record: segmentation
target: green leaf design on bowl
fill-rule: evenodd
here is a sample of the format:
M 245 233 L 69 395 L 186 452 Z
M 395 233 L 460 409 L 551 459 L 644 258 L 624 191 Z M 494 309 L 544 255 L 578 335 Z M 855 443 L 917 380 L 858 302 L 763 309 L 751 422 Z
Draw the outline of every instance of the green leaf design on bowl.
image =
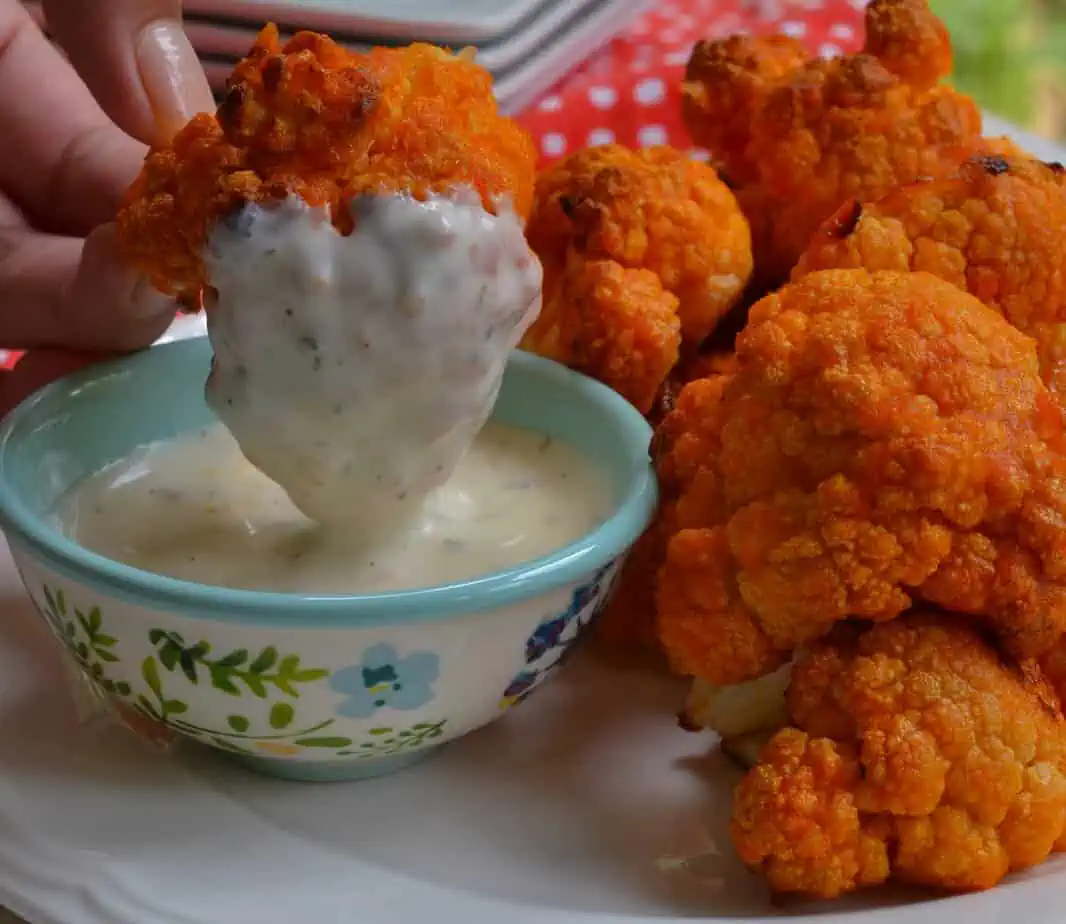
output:
M 231 753 L 260 756 L 293 757 L 307 751 L 363 760 L 414 751 L 442 737 L 448 720 L 416 723 L 406 728 L 374 727 L 364 742 L 329 732 L 338 720 L 332 717 L 316 723 L 300 723 L 296 704 L 303 688 L 329 679 L 329 670 L 305 665 L 298 654 L 283 654 L 271 644 L 254 653 L 242 648 L 218 654 L 206 640 L 188 641 L 178 632 L 153 627 L 147 637 L 155 653 L 141 660 L 139 674 L 144 687 L 135 691 L 127 681 L 117 681 L 108 675 L 109 667 L 123 662 L 119 639 L 105 633 L 105 615 L 97 605 L 86 611 L 70 606 L 64 590 L 41 585 L 45 606 L 40 612 L 86 673 L 105 692 L 128 702 L 144 716 L 183 735 Z M 224 728 L 208 728 L 188 720 L 189 706 L 172 687 L 171 676 L 198 688 L 204 684 L 236 700 L 246 700 L 249 706 L 227 714 Z M 253 734 L 253 712 L 263 717 L 270 732 Z
M 318 668 L 307 668 L 302 665 L 298 655 L 292 654 L 280 659 L 277 649 L 272 646 L 265 647 L 250 661 L 250 653 L 244 649 L 237 649 L 219 657 L 211 657 L 212 651 L 211 645 L 203 639 L 189 645 L 180 633 L 155 629 L 150 632 L 149 640 L 156 647 L 159 663 L 170 673 L 180 669 L 191 684 L 198 686 L 203 676 L 207 678 L 213 688 L 232 696 L 242 696 L 242 688 L 258 698 L 267 700 L 271 689 L 293 698 L 299 698 L 298 685 L 316 682 L 329 677 L 329 671 Z

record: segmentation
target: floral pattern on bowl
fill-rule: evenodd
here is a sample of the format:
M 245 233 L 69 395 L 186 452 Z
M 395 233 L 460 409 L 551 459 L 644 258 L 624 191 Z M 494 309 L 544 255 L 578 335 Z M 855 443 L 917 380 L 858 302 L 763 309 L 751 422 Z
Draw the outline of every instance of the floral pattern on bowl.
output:
M 139 672 L 142 685 L 112 678 L 109 666 L 122 664 L 118 639 L 104 633 L 102 608 L 94 606 L 87 613 L 69 604 L 66 590 L 42 584 L 40 613 L 97 690 L 109 697 L 117 719 L 134 733 L 155 746 L 170 746 L 181 735 L 238 755 L 289 758 L 308 753 L 332 752 L 332 756 L 363 760 L 412 752 L 431 744 L 444 735 L 448 719 L 414 723 L 410 726 L 376 725 L 361 739 L 333 733 L 334 718 L 310 724 L 298 722 L 295 704 L 306 685 L 327 681 L 332 689 L 349 695 L 337 709 L 337 716 L 366 719 L 383 706 L 409 711 L 429 704 L 434 696 L 432 685 L 439 675 L 439 658 L 424 650 L 400 658 L 392 645 L 380 643 L 365 649 L 359 665 L 334 671 L 304 665 L 297 654 L 282 655 L 271 645 L 254 654 L 243 648 L 217 654 L 206 640 L 190 643 L 178 632 L 152 628 L 146 634 L 155 654 L 141 660 Z M 252 707 L 236 705 L 226 710 L 225 727 L 207 727 L 189 720 L 189 703 L 171 688 L 175 678 L 187 686 L 205 686 L 234 699 L 260 700 L 267 707 L 268 733 L 253 732 Z
M 501 710 L 509 709 L 526 699 L 549 675 L 562 665 L 574 649 L 572 642 L 602 611 L 609 597 L 618 568 L 617 563 L 610 563 L 603 567 L 586 583 L 579 585 L 572 593 L 569 605 L 562 613 L 543 620 L 528 639 L 525 646 L 525 666 L 514 678 L 505 690 L 498 705 Z
M 360 634 L 367 642 L 334 668 L 280 641 L 254 648 L 225 639 L 200 637 L 178 620 L 163 628 L 118 603 L 106 604 L 76 585 L 65 586 L 57 576 L 42 572 L 31 597 L 54 634 L 60 639 L 93 690 L 120 723 L 154 746 L 167 748 L 184 738 L 236 755 L 254 766 L 256 761 L 354 762 L 369 767 L 410 759 L 468 729 L 473 723 L 436 702 L 445 671 L 441 656 L 427 646 L 382 640 L 389 633 L 369 628 Z M 617 561 L 598 570 L 591 579 L 556 594 L 568 603 L 561 613 L 540 620 L 515 639 L 512 658 L 522 666 L 493 710 L 496 714 L 528 697 L 564 660 L 577 637 L 603 607 L 619 565 Z M 506 609 L 485 616 L 498 622 L 509 615 Z M 372 769 L 363 774 L 346 770 L 336 778 L 375 774 Z M 385 715 L 410 715 L 406 722 L 387 719 Z M 37 566 L 23 561 L 24 573 Z
M 421 650 L 400 658 L 392 644 L 381 643 L 366 650 L 359 664 L 337 670 L 329 680 L 332 690 L 348 696 L 337 709 L 338 715 L 356 719 L 370 718 L 380 709 L 414 710 L 427 705 L 435 696 L 433 685 L 439 676 L 439 657 L 431 652 Z

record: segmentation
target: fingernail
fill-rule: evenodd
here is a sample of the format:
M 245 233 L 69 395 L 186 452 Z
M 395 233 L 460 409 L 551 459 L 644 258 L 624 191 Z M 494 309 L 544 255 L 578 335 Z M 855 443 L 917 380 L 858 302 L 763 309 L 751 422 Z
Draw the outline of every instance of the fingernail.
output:
M 164 141 L 168 140 L 197 113 L 214 110 L 214 101 L 201 65 L 180 24 L 170 20 L 159 20 L 145 27 L 138 38 L 136 52 L 138 70 L 152 109 L 157 128 Z

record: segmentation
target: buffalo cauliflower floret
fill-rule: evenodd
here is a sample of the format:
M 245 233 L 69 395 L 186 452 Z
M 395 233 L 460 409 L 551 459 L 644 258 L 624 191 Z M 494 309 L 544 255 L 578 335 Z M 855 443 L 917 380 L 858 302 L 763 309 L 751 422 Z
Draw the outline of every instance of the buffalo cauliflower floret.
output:
M 974 628 L 943 614 L 914 612 L 891 622 L 865 629 L 845 624 L 798 661 L 787 695 L 792 726 L 773 737 L 735 793 L 732 832 L 737 851 L 746 864 L 765 875 L 773 890 L 830 898 L 891 879 L 954 891 L 986 889 L 1009 873 L 1031 867 L 1066 845 L 1066 729 L 1057 698 L 1031 663 L 1022 667 L 1002 657 Z
M 957 167 L 979 140 L 982 119 L 973 101 L 938 83 L 950 70 L 952 57 L 947 32 L 923 0 L 875 0 L 866 8 L 866 48 L 857 55 L 803 61 L 796 43 L 777 38 L 731 38 L 697 43 L 691 57 L 682 90 L 684 116 L 694 140 L 708 149 L 738 187 L 738 196 L 752 224 L 759 275 L 769 284 L 785 280 L 815 231 L 847 198 L 878 199 L 897 186 L 925 177 L 941 177 Z
M 1060 165 L 1045 165 L 1028 158 L 981 153 L 946 179 L 924 181 L 898 190 L 875 202 L 845 204 L 814 238 L 793 273 L 793 279 L 819 269 L 859 267 L 869 270 L 925 271 L 945 279 L 1001 311 L 1014 326 L 1037 340 L 1046 382 L 1061 391 L 1066 348 L 1066 276 L 1061 269 L 1066 261 L 1066 173 Z
M 712 153 L 731 182 L 742 187 L 759 181 L 758 162 L 747 153 L 752 137 L 753 114 L 764 104 L 768 91 L 793 76 L 807 63 L 808 56 L 802 41 L 783 35 L 755 36 L 733 35 L 717 41 L 703 40 L 695 45 L 687 65 L 682 86 L 682 112 L 693 139 Z
M 1012 652 L 1032 657 L 1054 646 L 1066 628 L 1066 463 L 1061 409 L 1040 379 L 1034 344 L 976 298 L 928 274 L 842 270 L 811 274 L 758 303 L 737 343 L 738 370 L 733 376 L 689 384 L 656 434 L 655 448 L 666 491 L 676 492 L 674 527 L 657 584 L 659 636 L 676 671 L 722 685 L 743 682 L 780 667 L 794 651 L 849 617 L 880 621 L 895 618 L 918 598 L 970 615 L 995 629 Z
M 750 231 L 732 193 L 711 168 L 667 147 L 634 151 L 615 144 L 583 149 L 553 166 L 538 178 L 534 207 L 528 226 L 528 240 L 544 266 L 544 295 L 542 313 L 522 342 L 524 347 L 572 366 L 611 385 L 647 414 L 684 346 L 694 350 L 739 300 L 752 272 Z
M 668 375 L 678 361 L 681 339 L 677 297 L 662 288 L 659 278 L 649 270 L 625 268 L 613 260 L 578 261 L 548 290 L 551 321 L 538 328 L 536 321 L 526 336 L 523 345 L 597 379 L 617 391 L 644 414 L 651 411 Z
M 365 193 L 405 192 L 420 198 L 462 187 L 474 189 L 490 212 L 504 199 L 524 218 L 530 209 L 536 153 L 530 138 L 517 124 L 497 113 L 490 74 L 464 55 L 452 55 L 434 46 L 419 44 L 355 55 L 319 33 L 301 32 L 282 45 L 275 26 L 263 29 L 249 55 L 238 64 L 217 114 L 199 114 L 165 147 L 153 148 L 118 217 L 119 242 L 128 261 L 162 291 L 195 304 L 207 283 L 202 257 L 205 241 L 217 221 L 246 203 L 276 200 L 295 194 L 311 205 L 329 205 L 334 223 L 342 233 L 351 230 L 352 212 L 340 206 Z
M 660 500 L 658 513 L 645 533 L 635 543 L 618 578 L 618 587 L 597 624 L 599 635 L 617 647 L 661 651 L 656 624 L 656 589 L 667 543 L 676 531 L 675 512 L 679 490 L 685 479 L 674 470 L 684 450 L 674 451 L 668 444 L 672 437 L 662 431 L 651 449 L 659 470 Z M 661 405 L 656 410 L 656 416 L 668 417 L 678 396 L 673 387 L 683 388 L 688 376 L 699 376 L 698 383 L 687 395 L 690 401 L 703 390 L 719 390 L 736 368 L 737 360 L 731 353 L 693 354 L 680 361 L 660 394 Z M 686 433 L 681 438 L 694 436 Z

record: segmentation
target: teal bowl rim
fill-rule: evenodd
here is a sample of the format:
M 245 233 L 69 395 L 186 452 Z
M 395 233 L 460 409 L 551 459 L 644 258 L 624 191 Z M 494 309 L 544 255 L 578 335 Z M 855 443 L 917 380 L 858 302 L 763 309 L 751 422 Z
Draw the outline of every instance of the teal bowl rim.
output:
M 32 511 L 6 482 L 6 457 L 17 430 L 43 402 L 62 402 L 70 393 L 121 369 L 128 356 L 75 372 L 44 387 L 18 405 L 0 424 L 0 525 L 13 545 L 22 547 L 67 578 L 79 581 L 126 602 L 222 623 L 293 628 L 359 628 L 431 622 L 490 609 L 528 599 L 589 576 L 627 551 L 650 523 L 658 503 L 658 486 L 648 453 L 652 431 L 646 420 L 631 404 L 607 386 L 552 361 L 516 349 L 508 361 L 526 373 L 554 379 L 581 396 L 613 423 L 632 455 L 625 491 L 610 517 L 590 533 L 546 556 L 463 582 L 379 594 L 325 595 L 254 591 L 215 587 L 158 575 L 119 562 L 84 548 L 65 536 Z M 153 347 L 148 351 L 181 349 L 185 341 Z

